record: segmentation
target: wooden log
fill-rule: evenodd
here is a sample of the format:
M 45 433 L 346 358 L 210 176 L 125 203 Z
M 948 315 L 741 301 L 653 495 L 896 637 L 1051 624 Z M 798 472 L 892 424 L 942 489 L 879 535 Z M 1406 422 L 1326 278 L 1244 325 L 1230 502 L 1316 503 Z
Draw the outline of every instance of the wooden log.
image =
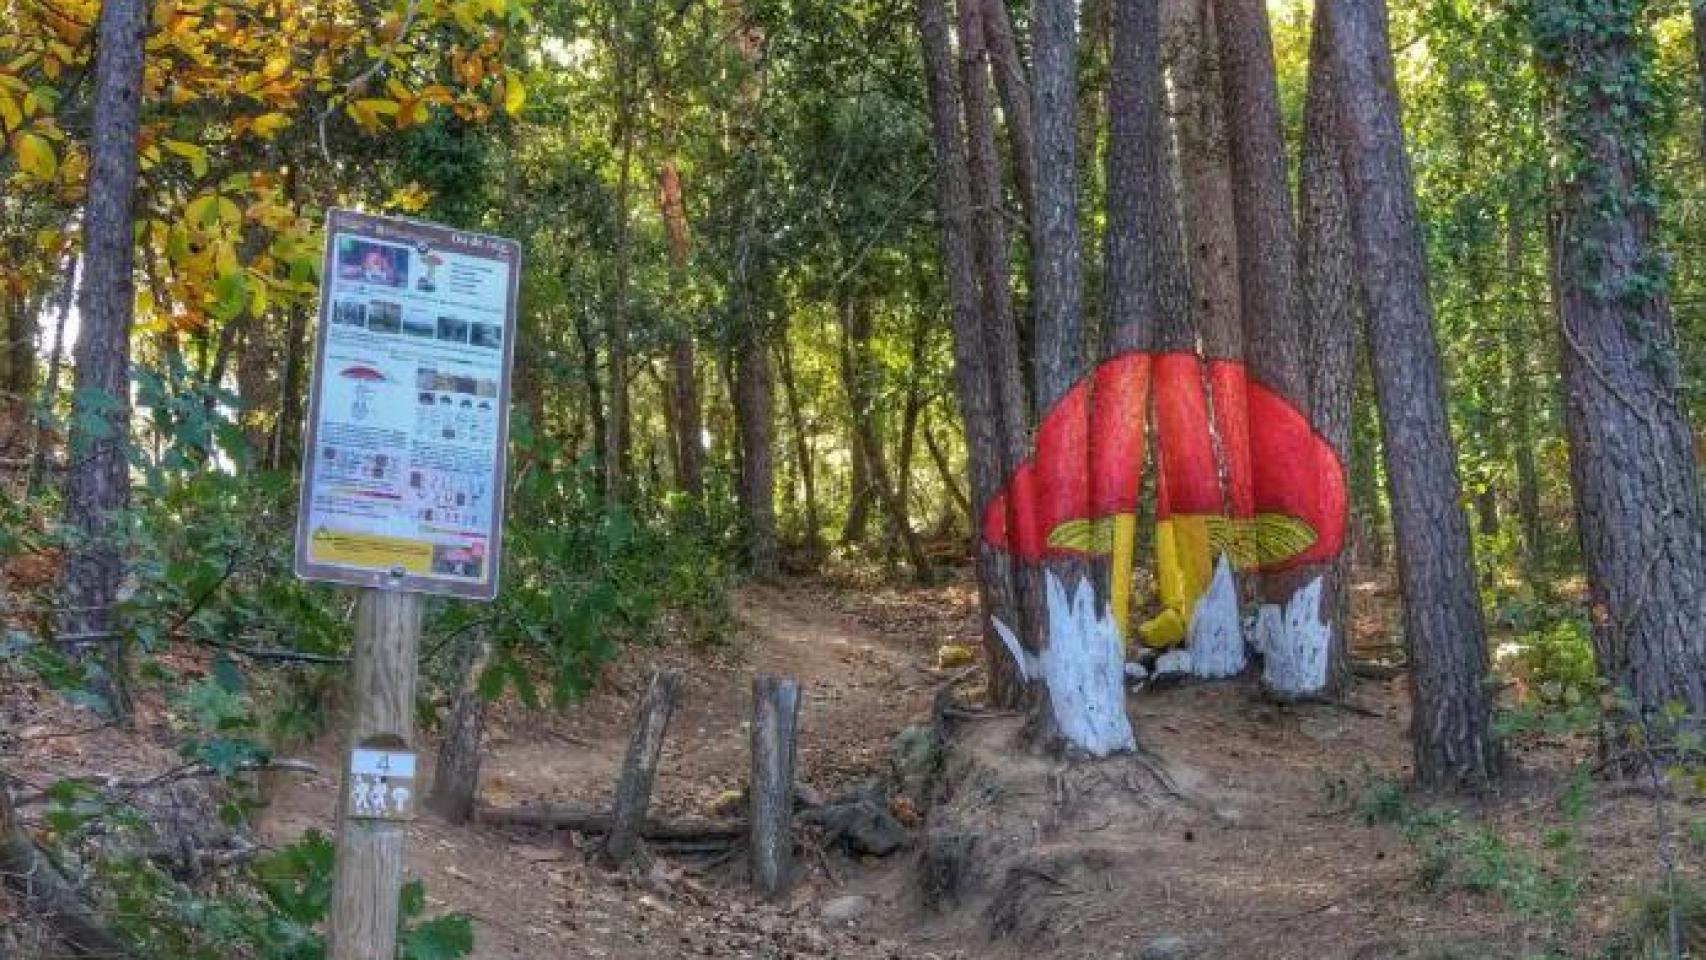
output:
M 776 898 L 786 891 L 792 879 L 792 831 L 793 785 L 800 689 L 795 680 L 760 674 L 754 679 L 754 711 L 751 729 L 751 775 L 749 791 L 749 852 L 754 885 L 765 897 Z
M 36 845 L 18 821 L 8 788 L 0 781 L 0 878 L 31 916 L 41 919 L 72 954 L 81 957 L 128 958 L 136 956 L 109 928 L 73 884 Z
M 465 659 L 462 675 L 447 724 L 446 734 L 439 751 L 432 788 L 423 804 L 451 824 L 464 824 L 472 815 L 478 789 L 485 702 L 478 689 L 479 679 L 485 668 L 489 655 L 489 645 L 482 640 L 476 643 Z
M 418 646 L 423 596 L 399 591 L 364 589 L 360 596 L 353 666 L 353 710 L 349 757 L 346 762 L 337 828 L 337 846 L 328 929 L 328 960 L 390 960 L 395 956 L 400 893 L 405 865 L 406 809 L 397 812 L 398 799 L 392 790 L 376 797 L 370 790 L 359 806 L 351 790 L 355 777 L 350 768 L 356 750 L 381 751 L 413 766 L 412 747 Z M 379 808 L 390 812 L 375 816 Z
M 611 827 L 611 815 L 602 812 L 556 805 L 543 805 L 535 807 L 507 808 L 480 808 L 475 817 L 483 825 L 567 830 L 584 833 L 607 834 Z M 719 841 L 732 841 L 745 837 L 748 832 L 745 822 L 739 820 L 723 821 L 684 819 L 668 822 L 647 819 L 639 827 L 638 834 L 641 839 L 655 843 Z
M 648 809 L 659 759 L 667 727 L 674 710 L 682 678 L 680 670 L 665 669 L 654 672 L 650 685 L 643 699 L 615 792 L 610 819 L 611 823 L 601 856 L 608 866 L 627 865 L 642 853 L 640 832 Z

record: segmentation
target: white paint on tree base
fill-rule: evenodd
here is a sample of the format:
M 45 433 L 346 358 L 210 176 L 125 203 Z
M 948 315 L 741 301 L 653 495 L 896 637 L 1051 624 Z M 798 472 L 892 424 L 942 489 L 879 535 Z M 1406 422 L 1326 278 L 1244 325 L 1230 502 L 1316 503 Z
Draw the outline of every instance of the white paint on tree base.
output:
M 1229 560 L 1223 553 L 1219 558 L 1207 591 L 1197 603 L 1190 626 L 1189 645 L 1192 675 L 1205 679 L 1221 679 L 1235 676 L 1243 672 L 1247 665 L 1247 656 L 1240 621 L 1237 589 Z
M 1021 676 L 1028 681 L 1040 680 L 1046 685 L 1056 726 L 1066 742 L 1098 758 L 1135 749 L 1135 738 L 1125 707 L 1125 650 L 1110 609 L 1097 601 L 1092 584 L 1081 579 L 1071 596 L 1054 572 L 1045 572 L 1048 613 L 1048 644 L 1039 656 L 1024 650 L 1010 627 L 993 617 L 991 623 L 1014 658 Z
M 1302 697 L 1321 693 L 1326 687 L 1330 630 L 1321 617 L 1322 577 L 1318 575 L 1283 604 L 1263 603 L 1258 610 L 1255 628 L 1255 642 L 1265 658 L 1263 680 L 1268 690 L 1285 697 Z
M 1193 673 L 1194 658 L 1191 651 L 1184 649 L 1173 649 L 1162 654 L 1156 659 L 1154 670 L 1156 678 L 1182 677 Z

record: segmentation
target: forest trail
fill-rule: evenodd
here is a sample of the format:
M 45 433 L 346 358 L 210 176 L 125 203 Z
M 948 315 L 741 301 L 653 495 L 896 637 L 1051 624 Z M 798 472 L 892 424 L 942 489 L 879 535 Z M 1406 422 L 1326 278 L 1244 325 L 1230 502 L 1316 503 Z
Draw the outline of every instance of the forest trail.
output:
M 676 666 L 687 674 L 669 731 L 653 799 L 654 816 L 706 816 L 725 791 L 740 790 L 747 774 L 751 676 L 760 670 L 797 678 L 804 688 L 798 778 L 826 793 L 886 772 L 890 741 L 899 729 L 922 718 L 938 681 L 929 670 L 939 643 L 975 638 L 975 595 L 964 584 L 927 592 L 838 589 L 822 583 L 743 587 L 733 598 L 737 637 L 727 646 L 695 652 L 672 646 L 631 646 L 586 700 L 559 713 L 530 713 L 503 703 L 488 724 L 480 802 L 498 807 L 551 802 L 603 810 L 627 743 L 633 712 L 654 666 Z M 816 862 L 802 863 L 807 875 L 788 906 L 760 905 L 736 883 L 721 882 L 739 863 L 718 864 L 697 880 L 682 871 L 696 862 L 664 858 L 647 879 L 611 876 L 562 846 L 561 835 L 481 826 L 451 827 L 424 815 L 410 826 L 410 874 L 426 881 L 429 912 L 461 911 L 475 920 L 477 960 L 552 956 L 642 958 L 721 956 L 924 957 L 846 930 L 827 930 L 816 918 L 817 901 L 840 894 Z M 288 785 L 275 797 L 262 824 L 266 842 L 283 843 L 310 829 L 331 828 L 337 782 L 325 774 Z M 841 863 L 837 877 L 852 886 L 861 872 L 882 873 L 887 867 Z M 336 742 L 321 742 L 313 753 L 323 771 L 336 770 Z M 436 745 L 429 737 L 420 754 L 428 764 Z
M 558 956 L 642 960 L 706 957 L 801 958 L 1134 957 L 1156 937 L 1182 936 L 1198 957 L 1318 960 L 1521 955 L 1526 923 L 1463 891 L 1435 893 L 1417 880 L 1427 868 L 1396 828 L 1364 819 L 1370 793 L 1407 777 L 1404 681 L 1360 681 L 1350 707 L 1266 704 L 1244 683 L 1189 685 L 1135 695 L 1128 704 L 1147 757 L 1073 766 L 1012 752 L 1016 721 L 1000 718 L 963 725 L 960 758 L 973 757 L 973 814 L 995 883 L 943 916 L 919 908 L 916 853 L 860 861 L 838 854 L 802 856 L 800 883 L 784 903 L 762 904 L 750 893 L 740 856 L 661 857 L 647 876 L 608 874 L 554 833 L 475 825 L 453 829 L 426 815 L 410 826 L 410 870 L 427 883 L 429 912 L 461 911 L 475 920 L 477 960 Z M 629 646 L 586 700 L 563 711 L 528 713 L 504 702 L 489 725 L 481 802 L 498 807 L 554 802 L 598 811 L 606 807 L 637 703 L 654 666 L 675 666 L 688 675 L 666 743 L 652 807 L 658 817 L 713 815 L 746 778 L 751 677 L 757 669 L 795 676 L 804 686 L 798 779 L 826 795 L 887 774 L 894 733 L 927 717 L 930 699 L 949 673 L 933 666 L 939 644 L 975 640 L 975 594 L 966 583 L 928 590 L 855 587 L 805 580 L 737 590 L 735 640 L 696 652 L 677 645 Z M 1602 936 L 1622 902 L 1613 891 L 1647 871 L 1651 847 L 1639 797 L 1595 798 L 1580 827 L 1588 874 L 1572 936 Z M 1570 743 L 1554 740 L 1531 745 L 1521 797 L 1489 798 L 1482 811 L 1521 847 L 1542 841 L 1535 829 L 1569 788 Z M 331 825 L 337 782 L 326 775 L 288 785 L 272 802 L 262 827 L 271 844 Z M 992 940 L 1002 878 L 1033 874 L 1058 879 L 1009 910 L 1014 927 Z M 868 913 L 850 925 L 822 921 L 824 903 L 853 893 L 868 898 Z M 314 757 L 325 771 L 336 770 L 334 746 L 324 742 Z M 1172 786 L 1143 785 L 1151 764 L 1165 768 Z M 1359 648 L 1374 648 L 1385 627 L 1368 621 Z

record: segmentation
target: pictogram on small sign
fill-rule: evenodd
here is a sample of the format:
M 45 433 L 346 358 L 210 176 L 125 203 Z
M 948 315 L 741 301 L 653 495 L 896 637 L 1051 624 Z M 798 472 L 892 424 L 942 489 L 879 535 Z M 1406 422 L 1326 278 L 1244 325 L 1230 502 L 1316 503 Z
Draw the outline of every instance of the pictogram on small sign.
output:
M 413 818 L 416 756 L 412 753 L 358 748 L 351 752 L 349 771 L 348 815 L 355 818 L 389 820 L 404 820 Z

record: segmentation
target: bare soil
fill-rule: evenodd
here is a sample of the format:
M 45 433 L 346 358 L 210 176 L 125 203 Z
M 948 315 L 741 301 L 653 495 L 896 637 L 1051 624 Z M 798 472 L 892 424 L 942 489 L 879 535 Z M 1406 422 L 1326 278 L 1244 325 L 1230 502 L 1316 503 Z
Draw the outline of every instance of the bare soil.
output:
M 1078 765 L 1016 750 L 1018 720 L 997 715 L 956 721 L 946 763 L 946 800 L 920 828 L 974 831 L 973 873 L 958 904 L 933 914 L 921 906 L 917 849 L 879 860 L 806 852 L 799 886 L 784 903 L 762 904 L 746 890 L 739 854 L 658 858 L 649 872 L 611 874 L 591 864 L 584 838 L 483 826 L 449 827 L 427 816 L 410 825 L 410 870 L 426 881 L 431 910 L 464 911 L 475 920 L 478 958 L 553 957 L 632 958 L 1135 958 L 1159 936 L 1180 937 L 1192 958 L 1524 958 L 1554 947 L 1587 957 L 1627 916 L 1627 896 L 1655 878 L 1658 846 L 1651 797 L 1617 784 L 1598 784 L 1574 833 L 1581 851 L 1574 916 L 1556 919 L 1522 912 L 1509 890 L 1422 885 L 1425 865 L 1398 826 L 1368 822 L 1364 799 L 1408 777 L 1407 705 L 1402 677 L 1357 683 L 1347 706 L 1267 704 L 1247 684 L 1187 685 L 1135 694 L 1129 704 L 1145 751 L 1138 757 Z M 924 590 L 798 580 L 742 589 L 734 600 L 741 630 L 727 646 L 704 650 L 630 647 L 585 701 L 560 712 L 532 713 L 502 703 L 489 723 L 481 802 L 499 807 L 552 801 L 599 809 L 607 803 L 635 707 L 653 666 L 676 665 L 688 673 L 662 762 L 653 809 L 659 816 L 710 815 L 745 783 L 751 676 L 758 670 L 793 676 L 805 685 L 799 777 L 824 795 L 888 774 L 892 739 L 903 727 L 929 721 L 931 700 L 955 671 L 936 668 L 940 645 L 976 643 L 975 594 L 965 582 Z M 45 735 L 75 725 L 12 684 L 3 698 L 8 769 L 35 783 L 89 767 L 140 775 L 171 766 L 162 717 L 145 717 L 139 734 Z M 1548 862 L 1547 831 L 1570 826 L 1560 807 L 1577 764 L 1592 759 L 1592 744 L 1577 738 L 1531 738 L 1515 744 L 1516 771 L 1499 794 L 1457 804 L 1468 822 L 1487 824 L 1514 849 Z M 281 780 L 261 823 L 262 840 L 273 845 L 333 824 L 337 744 L 329 740 L 308 751 L 325 775 Z M 1391 649 L 1393 597 L 1378 585 L 1359 585 L 1356 649 L 1370 657 Z M 854 894 L 868 898 L 871 907 L 852 923 L 830 924 L 819 916 L 824 902 Z M 1700 856 L 1683 842 L 1684 869 L 1698 877 Z M 1671 814 L 1685 822 L 1702 814 L 1682 806 Z

